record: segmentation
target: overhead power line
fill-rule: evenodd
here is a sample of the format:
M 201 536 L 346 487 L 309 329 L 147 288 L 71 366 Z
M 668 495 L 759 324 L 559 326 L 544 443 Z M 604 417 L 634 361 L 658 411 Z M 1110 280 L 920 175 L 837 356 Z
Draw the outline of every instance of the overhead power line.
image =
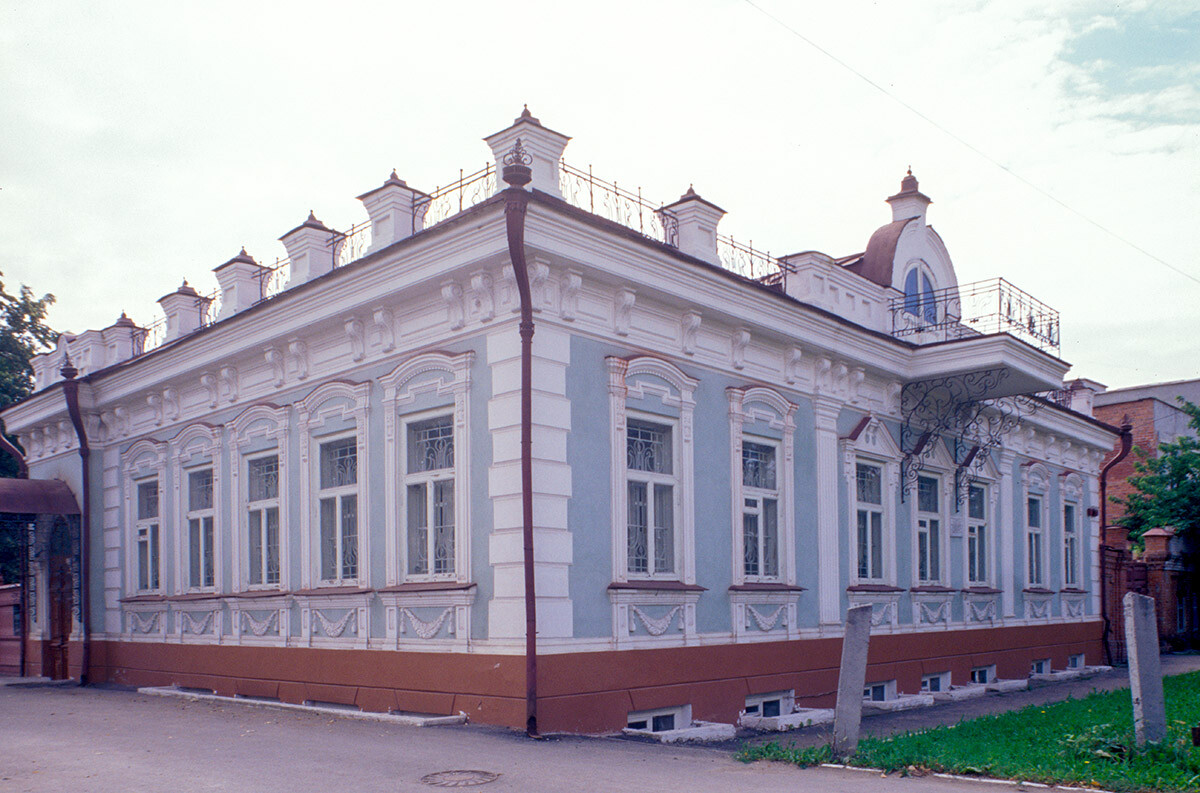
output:
M 1200 277 L 1186 271 L 1156 255 L 1068 204 L 1047 190 L 1018 173 L 925 114 L 802 33 L 751 0 L 744 0 L 748 5 L 835 63 L 853 74 L 884 95 L 964 147 L 1033 190 L 1116 240 L 1195 283 L 1200 284 Z

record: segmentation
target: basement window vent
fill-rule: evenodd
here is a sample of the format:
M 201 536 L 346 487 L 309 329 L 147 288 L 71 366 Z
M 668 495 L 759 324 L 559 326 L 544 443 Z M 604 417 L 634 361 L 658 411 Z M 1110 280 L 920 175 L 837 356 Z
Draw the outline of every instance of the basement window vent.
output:
M 751 716 L 759 716 L 767 718 L 790 714 L 794 711 L 794 690 L 788 690 L 747 696 L 745 703 L 745 714 Z
M 691 726 L 690 705 L 667 708 L 633 712 L 627 715 L 627 729 L 655 732 L 664 732 Z
M 1033 661 L 1031 665 L 1031 674 L 1038 675 L 1049 674 L 1051 670 L 1051 659 L 1039 659 Z
M 863 698 L 869 701 L 881 702 L 891 700 L 896 698 L 896 681 L 892 680 L 884 682 L 868 684 L 864 689 Z
M 995 665 L 976 667 L 971 670 L 970 678 L 972 683 L 985 685 L 992 682 L 996 679 Z
M 1068 659 L 1067 667 L 1071 669 L 1081 669 L 1085 667 L 1085 657 L 1083 653 L 1070 655 Z
M 936 673 L 938 674 L 927 675 L 922 678 L 921 687 L 921 693 L 935 693 L 945 691 L 950 688 L 950 672 Z

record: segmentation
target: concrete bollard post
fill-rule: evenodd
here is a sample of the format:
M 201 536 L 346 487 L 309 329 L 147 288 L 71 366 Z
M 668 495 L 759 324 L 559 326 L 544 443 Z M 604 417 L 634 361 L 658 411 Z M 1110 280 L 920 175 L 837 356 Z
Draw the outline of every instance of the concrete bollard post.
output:
M 1149 742 L 1161 742 L 1166 736 L 1166 721 L 1155 604 L 1154 598 L 1127 591 L 1123 600 L 1125 615 L 1125 634 L 1127 650 L 1136 742 L 1139 746 Z
M 847 613 L 839 674 L 834 726 L 833 755 L 840 759 L 848 758 L 856 751 L 860 730 L 872 612 L 873 606 L 863 605 L 850 608 Z

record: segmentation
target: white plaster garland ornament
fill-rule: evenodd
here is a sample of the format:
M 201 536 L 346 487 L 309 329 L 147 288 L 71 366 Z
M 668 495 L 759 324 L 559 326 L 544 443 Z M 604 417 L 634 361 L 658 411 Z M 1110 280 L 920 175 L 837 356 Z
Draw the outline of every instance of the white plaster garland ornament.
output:
M 161 612 L 152 612 L 147 617 L 138 612 L 130 612 L 130 625 L 133 632 L 148 634 L 156 630 Z
M 972 621 L 981 622 L 990 621 L 994 620 L 995 616 L 996 603 L 994 598 L 990 598 L 984 601 L 980 601 L 972 599 L 967 600 L 968 615 Z
M 182 632 L 196 635 L 207 634 L 214 618 L 215 612 L 211 611 L 206 612 L 203 619 L 197 621 L 193 614 L 187 611 L 180 612 L 180 623 Z
M 653 636 L 661 636 L 669 630 L 677 613 L 682 612 L 682 607 L 677 605 L 672 608 L 662 617 L 657 619 L 649 616 L 637 606 L 630 606 L 631 613 L 640 619 L 649 634 Z M 635 622 L 630 620 L 630 632 L 634 632 Z
M 421 619 L 409 608 L 400 608 L 400 632 L 404 633 L 404 626 L 406 618 L 419 638 L 427 640 L 432 638 L 438 634 L 448 617 L 454 613 L 454 607 L 446 607 L 436 619 L 427 621 Z
M 279 611 L 273 611 L 266 617 L 260 620 L 253 617 L 249 612 L 243 611 L 241 613 L 247 626 L 252 634 L 260 637 L 267 633 L 271 628 L 273 624 L 277 625 L 279 616 Z
M 786 607 L 783 605 L 778 606 L 769 616 L 765 616 L 761 613 L 752 605 L 747 605 L 747 612 L 760 631 L 767 632 L 774 629 Z
M 343 635 L 347 628 L 351 619 L 356 615 L 356 609 L 349 609 L 340 619 L 335 622 L 328 619 L 320 609 L 313 609 L 312 612 L 316 620 L 319 624 L 324 635 L 330 638 L 337 638 Z

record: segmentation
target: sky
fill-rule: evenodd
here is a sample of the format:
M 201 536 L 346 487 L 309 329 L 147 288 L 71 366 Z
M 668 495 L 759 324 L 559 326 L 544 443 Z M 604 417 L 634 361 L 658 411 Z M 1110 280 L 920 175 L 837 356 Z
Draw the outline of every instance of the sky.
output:
M 0 271 L 10 292 L 22 283 L 57 296 L 49 323 L 70 333 L 110 325 L 123 309 L 143 325 L 159 316 L 156 300 L 186 279 L 204 293 L 217 288 L 211 270 L 245 248 L 262 263 L 285 254 L 277 239 L 312 211 L 339 229 L 367 218 L 355 196 L 381 184 L 393 168 L 413 186 L 429 190 L 489 161 L 482 137 L 507 126 L 526 102 L 544 124 L 572 137 L 565 159 L 665 203 L 694 188 L 729 212 L 719 230 L 779 255 L 808 249 L 840 255 L 861 251 L 873 230 L 891 219 L 885 203 L 909 165 L 932 200 L 928 218 L 947 244 L 961 283 L 1001 276 L 1062 312 L 1062 356 L 1078 375 L 1115 387 L 1200 376 L 1200 13 L 1193 0 L 1119 3 L 1084 0 L 924 1 L 608 0 L 602 3 L 512 2 L 111 2 L 0 0 Z

